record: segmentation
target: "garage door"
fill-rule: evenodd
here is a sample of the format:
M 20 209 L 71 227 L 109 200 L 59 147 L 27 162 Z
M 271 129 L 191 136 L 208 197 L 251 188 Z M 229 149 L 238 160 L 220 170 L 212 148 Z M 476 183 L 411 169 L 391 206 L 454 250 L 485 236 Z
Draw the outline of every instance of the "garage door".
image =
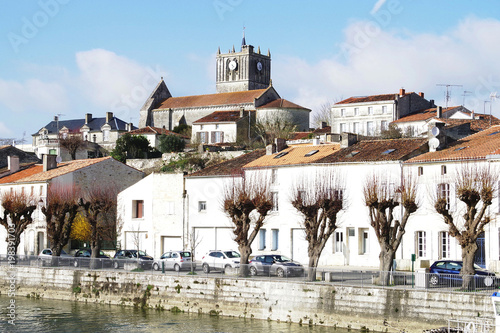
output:
M 201 260 L 202 256 L 209 251 L 219 249 L 223 250 L 228 249 L 233 249 L 237 250 L 238 246 L 234 240 L 234 235 L 231 228 L 194 228 L 196 236 L 199 241 L 195 251 L 195 257 L 197 260 Z
M 307 247 L 308 249 L 308 244 L 305 238 L 305 234 L 304 229 L 292 229 L 292 259 L 299 262 L 304 264 L 308 264 L 309 259 L 308 254 Z
M 162 241 L 162 253 L 172 250 L 174 251 L 179 250 L 183 250 L 182 240 L 180 236 L 163 236 L 161 237 Z

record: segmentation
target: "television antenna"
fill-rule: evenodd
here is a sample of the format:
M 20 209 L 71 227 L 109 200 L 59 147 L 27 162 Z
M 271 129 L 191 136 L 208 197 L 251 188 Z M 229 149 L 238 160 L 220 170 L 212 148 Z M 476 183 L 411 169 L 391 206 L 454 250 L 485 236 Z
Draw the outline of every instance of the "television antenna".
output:
M 463 91 L 462 97 L 463 95 L 463 101 L 462 106 L 465 106 L 465 100 L 466 96 L 470 95 L 471 94 L 473 93 L 470 91 Z
M 492 123 L 492 105 L 493 101 L 499 98 L 500 98 L 500 95 L 497 94 L 497 92 L 494 92 L 490 93 L 490 127 Z
M 437 84 L 437 86 L 444 86 L 446 87 L 445 102 L 446 108 L 448 108 L 448 103 L 451 98 L 451 91 L 450 87 L 463 87 L 463 85 L 444 84 Z

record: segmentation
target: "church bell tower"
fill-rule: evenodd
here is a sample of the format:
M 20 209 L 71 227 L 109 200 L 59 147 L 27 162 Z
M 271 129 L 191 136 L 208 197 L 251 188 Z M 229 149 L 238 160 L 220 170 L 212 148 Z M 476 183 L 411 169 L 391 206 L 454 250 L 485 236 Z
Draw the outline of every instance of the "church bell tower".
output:
M 256 53 L 252 45 L 247 45 L 245 39 L 244 33 L 240 52 L 235 52 L 234 45 L 232 50 L 225 54 L 221 54 L 220 49 L 218 50 L 216 60 L 216 93 L 243 91 L 260 89 L 264 89 L 269 86 L 271 78 L 271 58 L 269 49 L 267 55 L 261 54 L 259 46 Z

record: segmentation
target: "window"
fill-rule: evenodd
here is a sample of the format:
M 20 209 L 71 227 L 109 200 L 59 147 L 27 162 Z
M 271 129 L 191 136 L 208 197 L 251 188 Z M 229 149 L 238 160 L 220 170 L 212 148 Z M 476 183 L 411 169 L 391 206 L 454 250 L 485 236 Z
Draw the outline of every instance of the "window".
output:
M 133 218 L 143 218 L 144 216 L 144 201 L 142 200 L 133 200 L 133 210 L 132 214 Z
M 438 184 L 438 198 L 444 198 L 446 201 L 447 205 L 446 209 L 450 210 L 450 184 L 446 183 L 440 183 L 442 184 Z
M 372 136 L 374 133 L 374 125 L 372 121 L 368 121 L 370 122 L 367 122 L 367 134 L 368 136 Z
M 445 259 L 450 258 L 450 236 L 448 232 L 439 232 L 439 248 L 440 250 L 439 255 L 439 259 Z
M 360 254 L 367 254 L 368 252 L 369 247 L 368 246 L 368 230 L 366 229 L 360 229 L 359 236 L 361 238 L 360 241 Z
M 381 121 L 381 130 L 384 131 L 388 129 L 388 125 L 387 121 L 383 121 L 385 120 Z
M 355 107 L 357 108 L 354 108 L 354 115 L 357 116 L 359 115 L 359 108 Z
M 208 143 L 208 132 L 198 132 L 197 135 L 198 141 L 201 143 Z
M 271 180 L 274 185 L 278 184 L 278 170 L 276 169 L 272 169 L 272 176 Z
M 206 211 L 207 207 L 206 206 L 206 201 L 199 201 L 198 204 L 198 210 L 199 212 L 203 212 Z
M 272 245 L 271 250 L 274 251 L 278 250 L 279 246 L 279 229 L 272 229 Z
M 360 128 L 360 124 L 359 122 L 355 122 L 354 124 L 353 122 L 353 131 L 355 134 L 359 134 Z
M 221 131 L 215 131 L 211 132 L 211 137 L 212 143 L 222 143 L 223 141 L 223 132 Z
M 109 139 L 110 131 L 106 129 L 107 130 L 103 130 L 103 141 L 109 141 Z
M 426 256 L 426 232 L 424 231 L 417 231 L 416 234 L 416 253 L 418 258 L 425 258 Z
M 340 133 L 347 132 L 347 124 L 345 123 L 340 123 Z
M 68 133 L 67 132 L 63 132 L 62 134 L 62 138 L 65 139 L 67 139 L 68 135 Z
M 372 115 L 373 113 L 373 107 L 368 107 L 368 115 Z
M 55 149 L 49 149 L 49 155 L 57 155 L 57 150 Z
M 423 167 L 418 167 L 418 176 L 424 175 L 423 174 Z
M 335 240 L 334 249 L 334 253 L 342 253 L 343 251 L 343 232 L 339 231 L 336 231 L 335 234 Z
M 97 142 L 97 138 L 95 133 L 92 137 L 94 143 L 96 143 Z
M 446 165 L 442 165 L 441 168 L 441 175 L 445 175 L 447 172 Z
M 278 192 L 272 192 L 272 197 L 273 205 L 272 210 L 273 212 L 277 212 L 279 208 L 278 203 Z
M 341 110 L 341 117 L 345 117 L 346 115 L 346 110 L 347 109 L 343 108 Z
M 264 250 L 266 247 L 266 229 L 260 229 L 259 234 L 259 250 Z
M 175 206 L 173 201 L 167 201 L 166 204 L 166 214 L 169 215 L 174 215 L 175 213 L 175 209 L 174 211 Z
M 382 113 L 385 114 L 387 113 L 387 106 L 382 106 Z

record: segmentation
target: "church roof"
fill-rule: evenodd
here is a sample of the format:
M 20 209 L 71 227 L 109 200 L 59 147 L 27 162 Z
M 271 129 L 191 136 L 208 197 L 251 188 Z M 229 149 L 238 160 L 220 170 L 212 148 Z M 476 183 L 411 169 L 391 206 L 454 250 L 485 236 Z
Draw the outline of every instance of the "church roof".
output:
M 210 94 L 178 97 L 171 97 L 161 101 L 159 105 L 156 109 L 181 108 L 200 107 L 211 106 L 254 103 L 254 100 L 262 95 L 267 89 L 257 89 L 259 90 L 254 90 L 234 92 Z
M 259 109 L 270 108 L 291 108 L 298 109 L 311 110 L 291 102 L 285 99 L 277 99 L 259 107 Z
M 164 128 L 155 127 L 151 126 L 148 126 L 128 132 L 132 135 L 150 134 L 163 135 L 161 134 L 179 136 L 184 137 L 180 134 L 172 131 L 170 131 Z
M 240 118 L 240 111 L 217 111 L 212 113 L 193 122 L 193 124 L 202 123 L 210 123 L 231 122 L 235 122 L 239 120 Z

